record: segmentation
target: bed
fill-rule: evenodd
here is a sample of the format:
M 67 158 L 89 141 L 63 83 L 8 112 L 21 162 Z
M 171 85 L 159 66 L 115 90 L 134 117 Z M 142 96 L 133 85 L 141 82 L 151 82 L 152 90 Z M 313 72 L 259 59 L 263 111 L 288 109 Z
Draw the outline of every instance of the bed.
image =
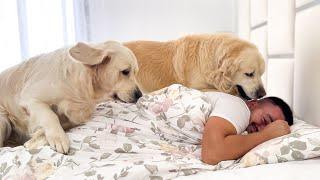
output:
M 204 172 L 194 176 L 187 176 L 176 178 L 185 180 L 190 179 L 195 179 L 195 177 L 198 179 L 234 179 L 257 180 L 268 180 L 272 179 L 287 180 L 304 180 L 306 179 L 315 180 L 319 179 L 318 173 L 316 173 L 320 167 L 320 158 L 315 158 L 317 159 L 312 159 L 303 161 L 299 161 L 289 162 L 277 164 L 269 164 L 251 167 L 239 169 L 228 170 L 224 170 L 213 172 Z
M 254 149 L 252 153 L 239 160 L 225 161 L 213 166 L 202 163 L 199 159 L 200 147 L 192 144 L 193 139 L 199 138 L 196 135 L 188 138 L 178 137 L 176 142 L 166 141 L 167 136 L 153 136 L 157 131 L 157 127 L 147 128 L 134 123 L 138 120 L 157 118 L 145 112 L 141 113 L 138 106 L 131 104 L 125 104 L 118 102 L 107 102 L 98 105 L 92 120 L 85 124 L 72 129 L 67 133 L 71 141 L 71 148 L 68 155 L 58 154 L 47 146 L 38 149 L 28 150 L 21 146 L 12 148 L 6 147 L 0 149 L 0 179 L 215 179 L 284 179 L 318 179 L 318 170 L 320 166 L 320 146 L 317 134 L 313 136 L 297 132 L 287 138 L 287 145 L 279 147 L 273 146 L 277 151 L 274 156 L 261 157 L 268 154 L 261 152 L 261 148 Z M 320 4 L 318 0 L 284 0 L 280 2 L 275 0 L 244 0 L 239 6 L 238 14 L 239 36 L 256 43 L 266 60 L 267 68 L 264 77 L 264 82 L 269 95 L 274 95 L 282 97 L 293 107 L 296 118 L 315 126 L 310 127 L 314 133 L 319 133 L 320 117 L 320 81 L 316 78 L 319 77 L 320 58 L 320 26 L 318 22 L 320 14 Z M 306 136 L 307 148 L 304 142 L 297 142 L 298 138 Z M 177 123 L 177 127 L 186 125 L 189 121 L 185 120 Z M 307 155 L 296 153 L 299 149 L 308 150 Z M 208 110 L 199 103 L 199 107 L 204 114 Z M 120 123 L 131 123 L 130 128 Z M 286 148 L 290 143 L 295 150 Z M 165 108 L 165 104 L 159 108 Z M 295 126 L 296 130 L 301 126 Z
M 201 152 L 200 141 L 204 125 L 204 120 L 208 118 L 212 107 L 204 93 L 175 84 L 163 89 L 141 97 L 137 103 L 133 104 L 111 101 L 99 104 L 91 120 L 83 125 L 70 129 L 67 134 L 71 142 L 71 146 L 68 155 L 57 153 L 48 146 L 28 150 L 22 146 L 0 148 L 0 177 L 7 179 L 119 179 L 148 179 L 201 178 L 213 176 L 222 176 L 231 177 L 243 172 L 243 177 L 247 175 L 245 168 L 252 167 L 259 169 L 251 176 L 258 175 L 258 171 L 265 172 L 275 169 L 271 167 L 293 168 L 297 166 L 297 161 L 305 160 L 314 165 L 317 160 L 307 160 L 320 157 L 320 128 L 295 119 L 295 123 L 291 128 L 291 134 L 268 141 L 254 148 L 241 158 L 237 160 L 223 161 L 216 165 L 207 165 L 200 160 Z M 268 166 L 264 168 L 263 164 L 276 164 Z M 288 165 L 280 166 L 284 162 L 289 162 Z M 285 176 L 290 174 L 281 173 Z

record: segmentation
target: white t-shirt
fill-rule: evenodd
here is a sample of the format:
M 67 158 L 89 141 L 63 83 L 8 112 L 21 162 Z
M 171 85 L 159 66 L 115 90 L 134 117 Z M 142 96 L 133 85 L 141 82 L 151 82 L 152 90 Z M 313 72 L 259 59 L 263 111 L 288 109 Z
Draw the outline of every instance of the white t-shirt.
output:
M 245 102 L 240 98 L 229 94 L 218 92 L 205 92 L 206 96 L 207 96 L 209 101 L 212 105 L 212 111 L 210 115 L 211 118 L 211 116 L 215 116 L 223 118 L 229 121 L 235 128 L 237 132 L 237 134 L 239 134 L 245 131 L 249 124 L 250 115 L 250 111 Z

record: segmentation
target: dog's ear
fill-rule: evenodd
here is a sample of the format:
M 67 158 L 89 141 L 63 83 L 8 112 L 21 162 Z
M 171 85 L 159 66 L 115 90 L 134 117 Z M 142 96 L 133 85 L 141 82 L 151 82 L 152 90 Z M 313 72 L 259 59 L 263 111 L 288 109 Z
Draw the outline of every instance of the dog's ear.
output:
M 112 51 L 98 49 L 88 44 L 87 44 L 80 42 L 74 46 L 70 48 L 68 53 L 72 59 L 83 64 L 92 66 L 93 65 L 97 65 L 103 62 L 104 63 L 108 63 L 110 60 L 110 56 L 112 52 Z
M 232 94 L 236 94 L 236 90 L 232 79 L 237 71 L 238 71 L 241 61 L 241 60 L 236 59 L 232 58 L 221 58 L 220 61 L 214 71 L 207 68 L 208 70 L 204 67 L 203 66 L 206 82 L 212 85 L 219 91 L 220 91 Z M 210 67 L 210 66 L 211 65 L 207 66 Z

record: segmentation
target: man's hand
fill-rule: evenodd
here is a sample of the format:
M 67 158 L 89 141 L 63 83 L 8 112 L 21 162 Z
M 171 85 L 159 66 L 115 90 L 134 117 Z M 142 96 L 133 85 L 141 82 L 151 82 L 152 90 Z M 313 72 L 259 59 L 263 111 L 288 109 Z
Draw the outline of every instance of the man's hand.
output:
M 245 135 L 238 135 L 234 126 L 228 121 L 222 118 L 213 116 L 215 117 L 210 117 L 205 126 L 203 135 L 202 140 L 202 159 L 205 163 L 212 164 L 216 164 L 224 160 L 238 159 L 239 158 L 249 151 L 249 150 L 262 143 L 273 138 L 278 137 L 290 133 L 290 129 L 286 121 L 282 120 L 278 120 L 273 122 L 268 125 L 262 130 L 258 132 Z
M 285 135 L 290 133 L 290 128 L 287 122 L 288 121 L 281 120 L 277 120 L 267 125 L 261 132 L 262 133 L 268 137 L 268 139 L 271 139 Z

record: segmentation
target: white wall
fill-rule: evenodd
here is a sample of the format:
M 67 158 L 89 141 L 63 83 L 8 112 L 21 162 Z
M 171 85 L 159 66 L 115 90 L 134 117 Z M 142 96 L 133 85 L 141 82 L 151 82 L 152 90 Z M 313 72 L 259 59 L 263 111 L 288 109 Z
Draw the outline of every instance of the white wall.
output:
M 320 126 L 320 82 L 319 78 L 320 56 L 320 26 L 319 22 L 320 16 L 320 0 L 240 0 L 238 8 L 239 15 L 238 22 L 239 36 L 248 39 L 257 45 L 259 49 L 266 58 L 266 83 L 267 95 L 280 97 L 291 105 L 296 117 L 314 125 Z
M 0 49 L 4 49 L 1 55 L 0 68 L 0 72 L 3 70 L 37 54 L 52 51 L 63 46 L 72 44 L 76 41 L 88 41 L 99 42 L 109 40 L 125 41 L 142 39 L 147 40 L 162 40 L 175 39 L 187 34 L 198 33 L 231 32 L 236 32 L 237 26 L 237 0 L 79 0 L 75 1 L 69 0 L 61 0 L 57 1 L 47 0 L 0 1 L 0 26 L 6 28 L 0 28 Z
M 0 27 L 1 25 L 0 32 L 0 48 L 1 52 L 0 67 L 0 72 L 11 66 L 12 66 L 20 62 L 20 44 L 19 37 L 18 20 L 18 16 L 15 10 L 17 6 L 17 2 L 15 1 L 0 1 Z
M 112 39 L 122 41 L 135 40 L 139 39 L 162 40 L 175 39 L 186 34 L 196 33 L 232 32 L 236 32 L 236 15 L 237 11 L 236 4 L 236 0 L 91 0 L 87 5 L 87 10 L 89 14 L 87 21 L 89 24 L 88 37 L 88 41 L 99 42 Z

